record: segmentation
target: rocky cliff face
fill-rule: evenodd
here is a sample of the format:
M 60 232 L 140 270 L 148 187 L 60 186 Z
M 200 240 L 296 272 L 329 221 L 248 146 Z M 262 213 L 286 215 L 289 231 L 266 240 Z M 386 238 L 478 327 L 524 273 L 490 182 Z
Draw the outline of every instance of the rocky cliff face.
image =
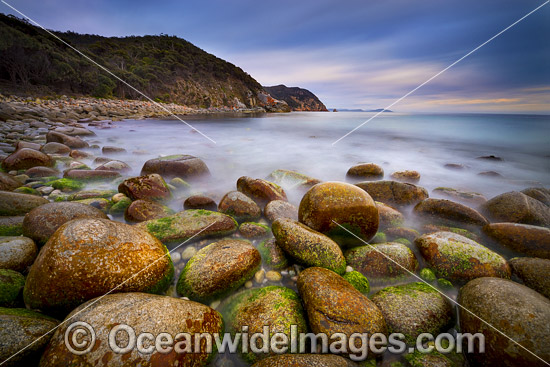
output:
M 107 37 L 66 32 L 54 32 L 61 38 L 157 102 L 174 103 L 192 108 L 231 108 L 238 109 L 262 107 L 269 111 L 281 112 L 291 110 L 286 104 L 268 95 L 258 82 L 240 68 L 202 50 L 181 38 L 166 35 L 150 36 Z M 92 96 L 100 98 L 131 99 L 144 99 L 139 93 L 89 62 L 68 47 L 40 29 L 21 19 L 0 14 L 0 93 L 5 93 L 15 89 L 23 93 L 43 95 L 62 94 L 73 96 Z
M 318 97 L 308 90 L 296 87 L 287 87 L 284 85 L 279 85 L 275 86 L 263 86 L 264 90 L 274 98 L 285 101 L 293 111 L 328 111 L 325 105 L 320 101 Z

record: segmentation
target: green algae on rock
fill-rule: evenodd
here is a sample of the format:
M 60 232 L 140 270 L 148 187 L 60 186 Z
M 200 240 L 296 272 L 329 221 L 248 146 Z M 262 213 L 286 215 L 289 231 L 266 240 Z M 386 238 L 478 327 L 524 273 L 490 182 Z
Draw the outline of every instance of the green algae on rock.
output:
M 55 189 L 62 190 L 60 191 L 67 192 L 71 192 L 76 191 L 82 189 L 85 185 L 86 184 L 80 181 L 68 178 L 63 178 L 52 181 L 51 181 L 47 184 Z
M 285 333 L 290 341 L 291 335 L 291 327 L 295 324 L 295 333 L 307 333 L 307 325 L 303 308 L 299 297 L 294 291 L 288 288 L 280 286 L 268 286 L 268 287 L 246 290 L 235 295 L 229 298 L 223 309 L 222 313 L 229 329 L 227 330 L 233 333 L 242 332 L 242 327 L 248 327 L 248 334 L 258 333 L 262 333 L 265 326 L 269 326 L 269 336 L 271 337 L 277 333 Z M 266 345 L 261 353 L 254 353 L 250 351 L 242 356 L 247 362 L 252 363 L 256 361 L 267 357 L 275 353 L 268 349 Z
M 423 333 L 429 333 L 433 335 L 439 334 L 444 328 L 450 324 L 452 317 L 452 307 L 445 297 L 440 294 L 436 289 L 421 282 L 416 282 L 397 286 L 385 288 L 379 291 L 372 296 L 372 301 L 376 304 L 383 314 L 387 324 L 389 333 L 400 333 L 404 334 L 406 343 L 410 345 L 414 345 L 418 336 Z
M 254 221 L 261 217 L 261 209 L 252 199 L 239 191 L 231 191 L 224 195 L 224 196 L 220 201 L 218 205 L 218 211 L 231 216 L 240 222 L 247 221 Z
M 268 267 L 274 269 L 282 269 L 288 266 L 288 261 L 283 250 L 276 244 L 275 238 L 271 238 L 263 241 L 259 244 L 257 248 L 261 255 L 264 264 Z
M 61 315 L 65 314 L 83 302 L 112 290 L 116 292 L 163 292 L 168 288 L 174 273 L 172 262 L 165 246 L 147 232 L 126 224 L 103 219 L 76 219 L 63 224 L 50 238 L 39 254 L 28 275 L 24 291 L 24 301 L 30 309 L 38 309 L 53 315 Z
M 232 234 L 237 230 L 238 226 L 235 220 L 231 217 L 222 213 L 199 209 L 185 210 L 164 218 L 150 220 L 137 224 L 136 227 L 144 229 L 160 240 L 164 243 L 183 242 L 191 239 L 198 240 L 207 237 L 220 237 Z
M 347 280 L 353 287 L 363 294 L 367 295 L 370 291 L 370 285 L 368 280 L 364 275 L 357 271 L 352 271 L 350 272 L 346 272 L 343 276 L 343 278 Z
M 351 184 L 340 182 L 325 182 L 314 186 L 303 196 L 299 206 L 299 221 L 313 229 L 330 237 L 341 246 L 346 247 L 361 244 L 361 241 L 369 241 L 377 232 L 379 224 L 379 215 L 378 210 L 373 200 L 366 192 Z
M 509 278 L 511 273 L 510 268 L 507 262 L 503 257 L 480 244 L 463 236 L 449 232 L 436 232 L 418 237 L 415 242 L 423 257 L 437 276 L 453 281 L 467 281 L 479 277 L 491 276 L 496 277 Z
M 22 304 L 22 299 L 21 295 L 23 288 L 25 284 L 25 277 L 19 272 L 8 269 L 0 269 L 0 307 L 16 307 Z
M 156 201 L 163 201 L 171 198 L 171 194 L 164 179 L 159 174 L 150 174 L 148 175 L 129 178 L 123 181 L 118 187 L 118 191 L 124 194 L 131 199 L 134 200 L 142 199 Z
M 23 224 L 24 216 L 0 216 L 0 236 L 19 236 L 23 234 Z
M 179 276 L 177 287 L 178 293 L 191 299 L 204 302 L 219 298 L 238 288 L 254 275 L 261 265 L 261 256 L 257 249 L 248 241 L 228 239 L 215 242 L 201 249 L 189 260 Z
M 217 311 L 205 305 L 191 301 L 165 296 L 133 292 L 112 294 L 91 300 L 75 309 L 66 318 L 72 320 L 61 325 L 54 334 L 41 360 L 40 367 L 87 366 L 95 365 L 99 361 L 103 361 L 107 365 L 120 367 L 141 366 L 206 366 L 213 358 L 217 352 L 213 341 L 213 350 L 209 351 L 204 338 L 196 339 L 196 335 L 205 333 L 210 335 L 223 334 L 224 328 L 222 317 Z M 168 350 L 166 345 L 162 346 L 166 354 L 153 347 L 150 353 L 141 353 L 135 347 L 126 353 L 114 353 L 109 344 L 109 335 L 114 325 L 128 325 L 138 335 L 147 332 L 154 335 L 153 339 L 162 333 L 167 333 L 175 339 Z M 70 352 L 64 342 L 68 327 L 76 322 L 84 322 L 91 326 L 95 332 L 96 338 L 95 343 L 89 352 L 78 355 Z M 122 331 L 115 335 L 116 346 L 125 347 L 128 343 L 127 333 Z M 192 336 L 188 338 L 184 336 L 176 337 L 180 333 Z
M 326 268 L 334 271 L 339 274 L 345 273 L 346 262 L 339 245 L 327 236 L 314 230 L 299 222 L 289 219 L 278 219 L 272 223 L 272 230 L 276 240 L 277 245 L 291 257 L 299 263 L 305 266 L 314 266 Z

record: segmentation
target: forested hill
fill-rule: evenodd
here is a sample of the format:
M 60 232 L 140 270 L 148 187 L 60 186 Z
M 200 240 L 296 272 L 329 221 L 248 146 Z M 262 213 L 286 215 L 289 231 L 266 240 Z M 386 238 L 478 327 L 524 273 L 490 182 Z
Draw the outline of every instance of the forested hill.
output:
M 273 103 L 273 99 L 266 95 L 261 85 L 240 68 L 202 50 L 181 38 L 166 35 L 154 36 L 104 37 L 96 35 L 83 35 L 72 32 L 54 32 L 60 37 L 121 78 L 150 97 L 162 102 L 172 102 L 202 108 L 227 106 L 240 108 L 262 106 Z M 39 87 L 54 94 L 85 95 L 106 98 L 119 98 L 140 99 L 139 94 L 100 69 L 41 29 L 15 17 L 0 14 L 0 81 L 3 85 L 29 89 Z
M 288 87 L 284 85 L 279 85 L 275 86 L 264 86 L 263 88 L 274 98 L 285 101 L 293 111 L 327 111 L 326 106 L 321 102 L 317 96 L 308 90 L 297 87 Z

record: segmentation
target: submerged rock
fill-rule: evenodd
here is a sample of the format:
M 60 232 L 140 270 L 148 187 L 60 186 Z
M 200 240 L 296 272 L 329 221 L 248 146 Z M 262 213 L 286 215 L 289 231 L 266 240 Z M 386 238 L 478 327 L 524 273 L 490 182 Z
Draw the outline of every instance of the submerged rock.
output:
M 507 262 L 503 257 L 478 243 L 463 236 L 449 232 L 436 232 L 418 237 L 415 242 L 425 260 L 439 277 L 454 281 L 468 281 L 475 278 L 488 276 L 495 277 L 510 278 L 510 268 Z
M 172 280 L 174 269 L 166 247 L 151 235 L 133 226 L 103 219 L 77 219 L 64 224 L 56 231 L 40 252 L 28 275 L 24 292 L 25 302 L 30 309 L 39 309 L 50 314 L 65 314 L 80 304 L 114 289 L 115 292 L 136 292 L 143 291 L 155 293 L 165 291 Z
M 338 244 L 328 237 L 314 230 L 299 222 L 288 219 L 279 219 L 272 223 L 272 230 L 278 246 L 291 257 L 299 263 L 307 267 L 315 266 L 329 269 L 339 274 L 344 274 L 346 266 L 346 261 Z
M 536 225 L 539 226 L 550 227 L 550 207 L 535 199 L 520 192 L 513 191 L 502 194 L 491 199 L 481 206 L 481 212 L 487 216 L 487 218 L 494 222 L 507 222 Z
M 544 366 L 548 364 L 540 360 L 550 361 L 550 300 L 529 288 L 506 279 L 484 277 L 472 280 L 460 289 L 457 302 L 470 311 L 469 313 L 459 308 L 460 329 L 464 333 L 482 333 L 485 337 L 485 350 L 483 354 L 476 348 L 476 353 L 465 353 L 471 365 L 521 367 Z M 510 340 L 515 341 L 540 358 L 539 359 Z M 498 331 L 485 323 L 481 319 L 496 327 Z
M 261 255 L 263 261 L 266 266 L 270 268 L 276 269 L 280 269 L 284 268 L 288 266 L 288 260 L 286 259 L 284 251 L 276 244 L 276 240 L 272 237 L 271 239 L 265 240 L 260 243 L 257 248 Z
M 270 174 L 266 179 L 283 187 L 287 189 L 304 189 L 306 190 L 315 185 L 321 182 L 321 181 L 315 178 L 290 170 L 279 169 L 270 173 Z
M 446 329 L 443 329 L 450 324 L 453 313 L 453 309 L 449 301 L 435 289 L 421 282 L 416 282 L 398 286 L 384 288 L 372 296 L 372 300 L 378 307 L 384 316 L 387 324 L 389 333 L 400 333 L 404 334 L 406 343 L 410 345 L 415 345 L 417 337 L 423 333 L 429 333 L 433 335 L 437 335 Z
M 346 178 L 356 179 L 360 179 L 369 181 L 382 179 L 384 176 L 384 171 L 382 167 L 374 163 L 363 163 L 350 167 L 346 174 Z
M 433 194 L 444 196 L 450 199 L 455 200 L 464 204 L 476 207 L 483 204 L 487 201 L 487 198 L 481 194 L 475 192 L 471 192 L 459 190 L 452 188 L 442 187 L 438 187 L 433 190 Z
M 0 269 L 10 269 L 19 272 L 25 272 L 34 261 L 38 253 L 38 249 L 35 243 L 30 238 L 19 236 L 7 236 L 3 237 L 0 237 Z
M 199 210 L 186 210 L 167 217 L 146 221 L 138 224 L 135 226 L 146 230 L 164 243 L 189 241 L 191 238 L 198 240 L 207 237 L 219 237 L 232 234 L 237 230 L 237 224 L 233 218 L 225 214 L 221 213 L 198 209 Z
M 190 259 L 181 273 L 177 285 L 177 290 L 179 294 L 194 300 L 205 302 L 218 298 L 241 286 L 254 275 L 261 263 L 261 255 L 249 241 L 232 240 L 220 240 L 209 245 L 200 250 Z
M 41 360 L 41 367 L 83 366 L 95 365 L 100 360 L 106 365 L 119 367 L 142 366 L 206 366 L 216 353 L 216 349 L 209 352 L 203 338 L 199 346 L 194 336 L 204 333 L 222 335 L 224 330 L 222 317 L 218 312 L 207 306 L 194 302 L 171 297 L 139 293 L 118 293 L 92 300 L 75 309 L 68 317 L 72 320 L 63 324 L 56 330 Z M 140 353 L 136 347 L 132 348 L 126 353 L 114 353 L 110 346 L 108 337 L 114 325 L 128 325 L 138 335 L 146 332 L 153 334 L 151 353 Z M 65 345 L 65 334 L 75 322 L 85 322 L 95 331 L 96 339 L 89 352 L 78 355 L 70 352 Z M 160 345 L 159 349 L 155 348 L 155 338 L 162 333 L 166 333 L 175 339 L 170 345 Z M 116 345 L 122 348 L 128 345 L 128 334 L 122 330 L 114 336 Z M 180 333 L 186 334 L 193 337 L 178 339 L 174 338 Z M 149 339 L 145 339 L 144 347 L 148 347 Z M 77 335 L 69 331 L 69 336 Z M 159 351 L 160 347 L 167 352 Z
M 45 315 L 22 308 L 6 308 L 0 307 L 0 361 L 6 362 L 6 366 L 32 366 L 37 365 L 41 354 L 50 339 L 52 334 L 48 333 L 58 325 L 59 321 Z M 9 358 L 12 358 L 8 361 L 5 361 Z
M 118 171 L 105 170 L 101 170 L 79 169 L 71 169 L 64 173 L 63 177 L 73 179 L 87 181 L 106 181 L 115 179 L 122 176 Z
M 253 200 L 244 194 L 238 191 L 231 191 L 224 195 L 218 206 L 218 211 L 231 216 L 240 222 L 245 221 L 253 221 L 261 217 L 261 209 Z
M 199 158 L 189 155 L 172 155 L 159 158 L 148 160 L 144 165 L 141 171 L 141 175 L 146 175 L 155 173 L 160 175 L 166 179 L 177 177 L 186 180 L 190 180 L 208 176 L 210 175 L 210 171 L 204 162 Z
M 364 191 L 351 184 L 339 182 L 326 182 L 314 186 L 302 198 L 299 208 L 299 221 L 313 229 L 330 237 L 342 246 L 349 246 L 361 244 L 361 240 L 368 241 L 376 234 L 379 224 L 378 210 L 372 198 Z
M 550 259 L 531 258 L 523 257 L 521 258 L 514 258 L 509 261 L 513 274 L 523 281 L 526 286 L 536 291 L 550 299 Z
M 541 258 L 550 259 L 550 229 L 531 225 L 511 223 L 494 223 L 486 225 L 483 229 L 484 233 L 499 244 L 522 254 Z
M 427 190 L 419 186 L 407 183 L 403 183 L 395 181 L 374 181 L 372 182 L 362 182 L 355 185 L 359 187 L 367 192 L 374 200 L 382 202 L 389 205 L 395 205 L 400 206 L 413 205 L 429 197 Z
M 246 290 L 231 297 L 223 309 L 224 319 L 227 323 L 229 331 L 233 333 L 242 332 L 242 327 L 248 327 L 248 334 L 258 333 L 262 333 L 264 326 L 268 326 L 270 335 L 277 333 L 281 333 L 286 334 L 289 341 L 291 337 L 291 328 L 294 324 L 296 333 L 307 333 L 307 324 L 305 318 L 305 314 L 299 297 L 294 291 L 288 288 L 279 286 L 269 286 L 263 288 Z M 250 351 L 243 355 L 246 362 L 253 363 L 260 359 L 265 358 L 276 353 L 268 349 L 266 344 L 265 352 L 259 353 L 254 353 Z
M 39 245 L 45 244 L 48 240 L 60 226 L 69 221 L 75 219 L 90 218 L 109 219 L 101 210 L 89 205 L 75 202 L 55 202 L 42 205 L 30 211 L 25 217 L 23 224 L 23 234 L 32 239 Z
M 420 181 L 420 177 L 421 177 L 419 172 L 412 170 L 407 170 L 403 171 L 397 171 L 391 174 L 391 178 L 397 181 L 405 182 L 414 184 Z

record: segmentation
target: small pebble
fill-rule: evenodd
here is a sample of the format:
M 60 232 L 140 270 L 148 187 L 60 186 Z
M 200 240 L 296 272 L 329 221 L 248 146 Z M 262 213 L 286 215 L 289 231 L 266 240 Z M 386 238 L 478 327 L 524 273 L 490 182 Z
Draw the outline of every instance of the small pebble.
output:
M 253 284 L 253 282 L 251 281 L 247 281 L 248 282 L 245 282 L 244 286 L 246 287 L 244 288 L 250 289 L 248 288 L 252 288 Z
M 117 203 L 123 199 L 127 196 L 121 193 L 116 193 L 118 194 L 113 195 L 111 199 L 114 202 L 112 203 Z
M 189 298 L 187 297 L 180 297 L 180 299 L 185 300 L 189 300 Z
M 344 270 L 348 273 L 353 271 L 353 268 L 352 267 L 348 265 L 347 267 L 346 265 L 346 270 Z
M 173 263 L 177 263 L 182 260 L 180 259 L 182 258 L 180 253 L 176 251 L 170 254 L 172 259 Z
M 210 305 L 211 308 L 216 309 L 217 309 L 217 308 L 220 304 L 220 300 L 215 300 L 217 301 L 213 301 Z
M 196 253 L 197 251 L 195 247 L 190 246 L 186 248 L 185 248 L 183 252 L 181 254 L 181 258 L 184 260 L 188 260 L 193 257 Z
M 256 282 L 256 283 L 261 284 L 263 281 L 265 277 L 265 273 L 266 274 L 264 269 L 261 269 L 255 273 L 254 278 Z
M 281 280 L 282 279 L 282 275 L 279 272 L 275 271 L 269 271 L 266 273 L 266 277 L 269 281 L 273 282 L 277 282 Z

